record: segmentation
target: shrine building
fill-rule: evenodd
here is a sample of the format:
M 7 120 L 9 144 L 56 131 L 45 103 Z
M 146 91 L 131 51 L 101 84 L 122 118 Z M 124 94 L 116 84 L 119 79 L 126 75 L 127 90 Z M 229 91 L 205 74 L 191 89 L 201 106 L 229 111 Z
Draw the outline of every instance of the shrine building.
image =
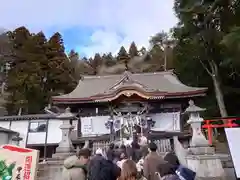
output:
M 71 112 L 76 113 L 79 119 L 71 136 L 73 143 L 79 143 L 87 139 L 95 141 L 101 141 L 109 139 L 114 140 L 125 137 L 125 138 L 129 139 L 135 132 L 144 134 L 150 137 L 159 134 L 163 134 L 166 136 L 172 136 L 183 131 L 183 123 L 181 120 L 181 112 L 183 112 L 188 105 L 189 99 L 205 95 L 207 89 L 205 88 L 190 87 L 183 84 L 172 71 L 149 73 L 133 74 L 127 70 L 123 74 L 117 75 L 95 76 L 84 76 L 79 82 L 76 88 L 71 93 L 52 97 L 53 104 L 61 108 L 71 107 Z
M 53 107 L 57 107 L 62 113 L 68 106 L 76 118 L 69 121 L 74 127 L 70 136 L 74 146 L 83 144 L 87 139 L 93 146 L 100 143 L 104 144 L 113 141 L 119 141 L 133 138 L 133 134 L 141 134 L 151 139 L 159 140 L 160 139 L 165 139 L 161 151 L 168 151 L 170 147 L 169 139 L 175 136 L 183 136 L 183 128 L 184 122 L 182 121 L 181 114 L 187 108 L 189 99 L 196 99 L 197 97 L 204 96 L 207 88 L 189 87 L 180 82 L 176 75 L 171 71 L 148 73 L 134 74 L 126 70 L 124 73 L 117 75 L 95 76 L 83 76 L 76 87 L 71 93 L 52 97 L 52 101 Z M 18 133 L 19 137 L 22 139 L 19 144 L 22 147 L 27 147 L 39 149 L 42 157 L 51 157 L 62 138 L 62 132 L 59 127 L 64 120 L 58 119 L 60 111 L 55 114 L 44 114 L 9 116 L 4 116 L 0 117 L 0 127 L 5 128 Z M 8 135 L 9 138 L 5 143 L 11 142 L 13 136 Z

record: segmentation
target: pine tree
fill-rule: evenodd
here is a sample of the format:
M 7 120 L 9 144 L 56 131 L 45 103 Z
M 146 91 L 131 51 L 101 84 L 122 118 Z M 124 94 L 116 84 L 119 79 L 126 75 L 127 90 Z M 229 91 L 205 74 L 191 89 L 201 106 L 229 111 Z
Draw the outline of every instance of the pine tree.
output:
M 27 100 L 25 96 L 25 93 L 27 85 L 26 81 L 28 74 L 29 69 L 27 69 L 26 49 L 25 44 L 30 40 L 31 36 L 30 32 L 24 27 L 20 27 L 15 30 L 11 32 L 9 30 L 8 35 L 12 49 L 13 50 L 11 54 L 10 69 L 8 73 L 7 80 L 7 91 L 9 95 L 7 99 L 6 105 L 5 105 L 8 112 L 10 114 L 14 113 L 15 114 L 17 113 L 18 109 L 23 108 L 27 109 Z
M 107 53 L 109 54 L 104 54 L 102 57 L 104 64 L 105 65 L 108 67 L 110 67 L 114 65 L 116 65 L 116 61 L 114 57 L 113 58 L 112 53 Z
M 101 66 L 103 61 L 102 62 L 102 58 L 100 54 L 98 53 L 96 53 L 93 59 L 91 57 L 89 60 L 89 65 L 91 66 L 93 75 L 96 75 L 98 72 L 99 67 Z
M 128 70 L 128 65 L 129 59 L 130 59 L 128 54 L 125 48 L 122 46 L 119 51 L 117 58 L 117 59 L 119 62 L 123 62 L 125 65 L 125 69 Z
M 25 46 L 25 50 L 26 60 L 27 60 L 25 70 L 24 72 L 28 72 L 28 75 L 25 80 L 26 86 L 25 94 L 24 95 L 27 101 L 26 105 L 27 109 L 26 109 L 28 113 L 38 113 L 42 111 L 48 102 L 50 96 L 48 87 L 47 85 L 49 82 L 47 77 L 49 69 L 47 69 L 48 60 L 46 54 L 46 44 L 47 40 L 42 32 L 39 33 L 35 35 L 34 36 L 33 34 L 30 40 L 26 42 Z M 36 98 L 31 98 L 34 97 Z
M 47 44 L 47 56 L 49 63 L 48 62 L 49 68 L 51 71 L 48 77 L 51 84 L 49 84 L 49 88 L 54 92 L 57 94 L 60 93 L 66 93 L 72 91 L 75 87 L 77 82 L 74 78 L 74 72 L 71 66 L 70 61 L 65 53 L 65 48 L 63 42 L 63 40 L 61 34 L 57 32 L 50 38 Z
M 132 42 L 129 48 L 129 52 L 128 52 L 131 58 L 132 58 L 139 55 L 137 47 L 135 43 L 136 42 Z
M 79 58 L 79 54 L 73 50 L 72 49 L 68 55 L 68 57 L 70 61 L 71 67 L 73 70 L 74 79 L 78 81 L 80 78 L 80 74 L 81 76 L 80 71 L 80 65 Z

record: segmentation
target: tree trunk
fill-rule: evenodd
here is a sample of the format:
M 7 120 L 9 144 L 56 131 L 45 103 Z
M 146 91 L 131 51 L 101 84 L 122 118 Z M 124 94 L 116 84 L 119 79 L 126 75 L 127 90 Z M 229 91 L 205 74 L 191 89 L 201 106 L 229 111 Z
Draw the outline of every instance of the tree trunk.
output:
M 215 94 L 217 102 L 220 112 L 221 117 L 228 117 L 227 112 L 223 96 L 223 93 L 221 87 L 220 79 L 217 65 L 215 64 L 217 63 L 211 62 L 210 65 L 212 74 L 211 75 L 212 78 L 215 91 Z
M 222 92 L 220 79 L 218 69 L 218 67 L 214 61 L 212 61 L 208 64 L 210 64 L 211 72 L 211 76 L 212 78 L 215 91 L 215 94 L 216 98 L 220 113 L 221 117 L 228 117 L 227 112 L 223 96 L 223 92 Z M 219 136 L 222 137 L 226 137 L 225 132 L 221 135 L 222 134 L 219 134 L 217 128 L 214 128 L 214 131 L 216 135 L 216 139 L 219 139 Z
M 212 76 L 213 84 L 214 84 L 215 94 L 218 105 L 220 112 L 221 117 L 226 117 L 228 116 L 227 113 L 225 104 L 222 91 L 220 85 L 220 83 L 217 77 L 216 76 Z

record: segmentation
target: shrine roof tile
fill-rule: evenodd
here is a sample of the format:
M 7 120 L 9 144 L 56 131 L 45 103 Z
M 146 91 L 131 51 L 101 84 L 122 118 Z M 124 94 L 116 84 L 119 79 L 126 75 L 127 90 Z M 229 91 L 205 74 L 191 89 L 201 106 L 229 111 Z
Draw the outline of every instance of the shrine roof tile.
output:
M 12 134 L 17 134 L 17 132 L 11 130 L 6 128 L 0 127 L 0 132 L 4 132 Z
M 0 117 L 0 121 L 15 120 L 27 120 L 42 119 L 56 119 L 57 117 L 53 115 L 49 114 L 29 114 L 27 115 L 20 115 L 6 116 L 2 116 Z
M 81 99 L 81 100 L 94 99 L 94 100 L 98 97 L 108 95 L 122 88 L 130 87 L 134 87 L 140 89 L 144 92 L 149 93 L 162 93 L 174 95 L 174 94 L 178 94 L 178 96 L 183 96 L 188 93 L 192 93 L 196 92 L 195 95 L 200 95 L 204 94 L 207 88 L 203 88 L 191 87 L 183 84 L 172 71 L 164 71 L 166 72 L 145 73 L 137 74 L 133 74 L 129 72 L 124 72 L 126 73 L 118 75 L 96 76 L 84 76 L 79 82 L 77 86 L 71 93 L 63 95 L 57 96 L 52 96 L 53 102 L 68 100 Z M 129 82 L 124 84 L 122 82 L 126 77 L 131 80 Z

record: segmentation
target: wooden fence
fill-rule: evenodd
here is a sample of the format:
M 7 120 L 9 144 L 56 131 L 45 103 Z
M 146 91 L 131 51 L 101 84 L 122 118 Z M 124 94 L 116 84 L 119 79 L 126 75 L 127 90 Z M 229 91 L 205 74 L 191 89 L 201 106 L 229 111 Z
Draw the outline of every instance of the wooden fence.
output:
M 155 142 L 158 148 L 157 152 L 160 153 L 164 153 L 168 152 L 172 150 L 172 148 L 171 144 L 170 139 L 163 139 L 159 140 L 156 140 L 155 139 L 154 144 Z M 98 141 L 93 143 L 92 152 L 95 153 L 98 148 L 100 148 L 104 151 L 106 151 L 108 147 L 111 142 L 109 141 Z

